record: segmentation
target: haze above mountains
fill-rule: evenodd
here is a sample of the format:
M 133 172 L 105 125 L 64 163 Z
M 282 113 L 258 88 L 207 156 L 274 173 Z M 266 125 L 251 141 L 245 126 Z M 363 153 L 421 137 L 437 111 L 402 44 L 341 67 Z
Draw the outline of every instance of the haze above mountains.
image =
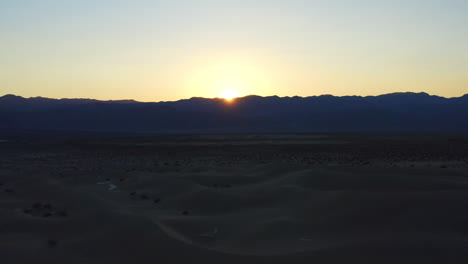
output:
M 174 133 L 290 133 L 359 132 L 468 132 L 468 95 L 456 98 L 447 98 L 420 93 L 395 93 L 386 95 L 365 97 L 355 96 L 336 97 L 329 95 L 306 97 L 272 97 L 247 96 L 231 102 L 221 99 L 194 98 L 172 102 L 144 103 L 131 100 L 111 101 L 103 101 L 88 99 L 52 99 L 40 97 L 28 98 L 12 95 L 0 96 L 0 128 L 3 131 L 36 130 L 97 131 L 101 132 Z

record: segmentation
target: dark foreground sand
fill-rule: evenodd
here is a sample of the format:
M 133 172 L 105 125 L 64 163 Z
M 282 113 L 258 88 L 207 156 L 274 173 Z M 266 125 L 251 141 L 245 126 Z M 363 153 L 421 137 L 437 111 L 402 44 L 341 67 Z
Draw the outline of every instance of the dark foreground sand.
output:
M 274 263 L 468 263 L 468 138 L 441 136 L 289 136 L 273 135 L 267 136 L 93 137 L 84 139 L 56 140 L 32 138 L 0 142 L 0 263 Z

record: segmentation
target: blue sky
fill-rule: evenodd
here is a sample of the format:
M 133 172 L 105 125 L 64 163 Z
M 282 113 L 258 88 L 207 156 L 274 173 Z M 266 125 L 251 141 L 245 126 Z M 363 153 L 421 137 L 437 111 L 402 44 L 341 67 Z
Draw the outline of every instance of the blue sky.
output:
M 450 97 L 468 93 L 468 1 L 455 0 L 371 1 L 367 0 L 349 1 L 278 0 L 236 1 L 209 0 L 201 1 L 124 1 L 120 0 L 42 1 L 0 0 L 0 94 L 11 93 L 25 96 L 72 97 L 89 97 L 101 99 L 115 99 L 132 98 L 144 101 L 173 100 L 195 96 L 216 97 L 227 89 L 237 90 L 241 95 L 252 94 L 290 96 L 306 96 L 322 94 L 349 95 L 371 95 L 401 91 L 427 92 Z

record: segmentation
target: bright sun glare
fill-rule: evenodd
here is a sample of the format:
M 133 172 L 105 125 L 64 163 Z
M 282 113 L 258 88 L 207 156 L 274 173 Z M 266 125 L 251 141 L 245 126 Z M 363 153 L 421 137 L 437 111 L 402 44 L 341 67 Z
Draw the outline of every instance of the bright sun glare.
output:
M 234 90 L 230 89 L 226 89 L 228 90 L 224 90 L 221 94 L 220 97 L 225 99 L 227 100 L 231 100 L 240 96 L 238 92 Z

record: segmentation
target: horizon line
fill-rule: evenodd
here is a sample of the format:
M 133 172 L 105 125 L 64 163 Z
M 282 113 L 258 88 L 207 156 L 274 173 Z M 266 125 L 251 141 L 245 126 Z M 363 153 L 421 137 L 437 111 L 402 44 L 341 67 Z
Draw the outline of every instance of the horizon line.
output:
M 297 95 L 293 96 L 282 96 L 274 95 L 264 96 L 252 94 L 234 98 L 231 100 L 243 99 L 249 97 L 255 97 L 268 98 L 272 97 L 283 98 L 300 98 L 304 99 L 329 96 L 338 98 L 355 97 L 364 98 L 368 98 L 392 95 L 403 94 L 426 95 L 432 97 L 436 97 L 446 99 L 455 99 L 464 97 L 468 95 L 466 94 L 456 97 L 448 97 L 432 94 L 425 92 L 395 92 L 391 93 L 385 93 L 377 95 L 347 95 L 339 96 L 331 94 L 326 94 L 307 96 L 301 96 Z M 195 96 L 188 98 L 184 98 L 176 100 L 162 101 L 140 101 L 133 99 L 105 99 L 83 98 L 72 98 L 68 97 L 61 98 L 57 98 L 38 96 L 26 97 L 10 93 L 0 96 L 0 99 L 8 96 L 17 97 L 24 99 L 38 99 L 61 100 L 87 100 L 103 102 L 118 102 L 131 101 L 137 103 L 166 103 L 184 101 L 194 99 L 222 100 L 226 100 L 228 99 L 217 97 L 203 97 Z

